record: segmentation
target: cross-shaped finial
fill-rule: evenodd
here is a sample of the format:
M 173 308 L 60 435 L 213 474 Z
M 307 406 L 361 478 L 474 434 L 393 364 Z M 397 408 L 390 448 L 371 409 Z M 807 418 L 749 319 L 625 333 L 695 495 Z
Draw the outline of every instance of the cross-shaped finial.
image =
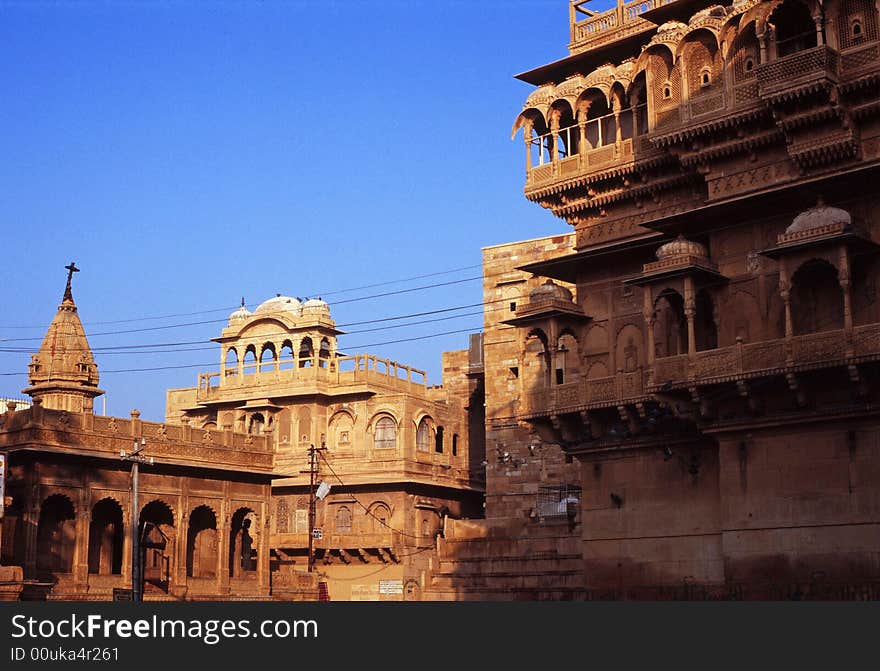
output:
M 75 262 L 71 262 L 68 266 L 65 266 L 65 268 L 68 272 L 67 282 L 63 300 L 67 300 L 68 299 L 72 301 L 71 281 L 74 272 L 80 272 L 80 269 L 75 266 Z

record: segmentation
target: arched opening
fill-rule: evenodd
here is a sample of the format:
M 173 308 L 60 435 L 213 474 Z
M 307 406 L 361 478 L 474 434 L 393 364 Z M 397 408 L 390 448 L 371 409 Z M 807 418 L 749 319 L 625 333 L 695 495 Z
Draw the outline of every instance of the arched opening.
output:
M 186 570 L 188 577 L 197 578 L 216 578 L 217 562 L 217 525 L 215 513 L 208 506 L 199 506 L 190 513 L 187 535 Z
M 225 376 L 236 376 L 238 373 L 238 356 L 236 348 L 228 348 L 225 359 Z
M 775 28 L 776 55 L 780 58 L 817 46 L 817 40 L 816 25 L 807 6 L 798 0 L 786 0 L 773 11 L 768 20 Z
M 654 330 L 655 356 L 660 357 L 675 356 L 688 353 L 688 342 L 687 323 L 684 310 L 684 301 L 679 293 L 671 289 L 665 289 L 655 301 L 654 308 L 655 325 Z
M 423 452 L 427 452 L 430 450 L 431 436 L 431 430 L 428 418 L 422 418 L 417 428 L 416 441 L 417 450 Z
M 350 509 L 346 506 L 340 506 L 337 511 L 336 515 L 335 524 L 336 532 L 342 534 L 348 534 L 352 532 L 352 514 Z
M 336 448 L 343 450 L 350 449 L 352 444 L 353 419 L 349 414 L 345 412 L 335 414 L 329 424 L 328 431 L 331 449 Z
M 306 336 L 302 340 L 300 344 L 299 355 L 298 354 L 300 368 L 311 367 L 313 363 L 314 351 L 312 340 L 310 337 Z
M 579 141 L 580 133 L 571 107 L 567 101 L 559 100 L 553 103 L 550 112 L 551 118 L 556 119 L 558 131 L 558 139 L 556 148 L 558 159 L 563 159 L 579 153 Z
M 436 428 L 435 439 L 435 453 L 443 453 L 444 447 L 444 429 L 441 425 Z
M 288 370 L 294 368 L 294 356 L 292 344 L 290 340 L 285 340 L 282 344 L 279 354 L 279 370 Z
M 794 334 L 798 335 L 838 329 L 842 329 L 844 324 L 842 290 L 838 280 L 838 274 L 836 268 L 826 261 L 814 259 L 800 266 L 792 278 L 791 307 Z
M 372 505 L 368 510 L 368 526 L 372 533 L 386 533 L 390 530 L 391 514 L 389 507 L 385 504 L 380 502 Z
M 262 346 L 260 357 L 260 372 L 269 372 L 274 370 L 277 358 L 274 344 L 270 343 L 267 343 Z
M 702 289 L 696 294 L 695 307 L 696 311 L 694 327 L 695 347 L 697 351 L 701 351 L 715 349 L 718 347 L 718 331 L 716 323 L 716 318 L 713 300 L 706 289 Z
M 229 552 L 229 577 L 239 578 L 255 572 L 257 568 L 258 554 L 257 544 L 253 535 L 257 529 L 256 519 L 254 511 L 249 508 L 239 508 L 234 514 L 231 521 Z
M 533 391 L 550 387 L 549 349 L 546 335 L 539 328 L 528 334 L 525 344 L 524 359 L 522 363 L 524 384 L 526 391 Z
M 253 413 L 249 419 L 247 432 L 250 434 L 263 434 L 266 424 L 264 416 L 262 413 Z
M 597 148 L 616 143 L 616 129 L 615 118 L 604 95 L 593 95 L 590 100 L 590 106 L 587 114 L 586 137 L 589 148 Z
M 453 434 L 452 439 L 452 455 L 457 457 L 458 453 L 458 434 Z
M 392 449 L 396 448 L 396 423 L 390 416 L 384 416 L 379 418 L 376 422 L 374 430 L 374 449 Z
M 44 500 L 41 506 L 37 532 L 37 554 L 36 563 L 37 569 L 57 573 L 68 573 L 72 572 L 73 557 L 75 545 L 75 509 L 70 499 L 66 496 L 59 494 L 54 494 Z
M 647 90 L 644 70 L 638 74 L 633 83 L 630 95 L 631 106 L 633 119 L 633 134 L 636 136 L 642 135 L 648 132 L 648 117 Z
M 555 383 L 559 385 L 577 381 L 580 375 L 579 356 L 578 342 L 571 333 L 564 333 L 558 340 L 555 355 Z
M 143 507 L 140 514 L 140 520 L 144 550 L 143 561 L 143 578 L 145 583 L 154 585 L 160 589 L 167 592 L 169 587 L 174 553 L 174 517 L 171 508 L 164 502 L 160 500 L 153 500 Z
M 528 163 L 529 167 L 538 167 L 552 161 L 552 137 L 541 113 L 534 109 L 530 109 L 523 112 L 519 122 L 523 125 L 527 143 Z
M 255 346 L 253 345 L 248 345 L 243 358 L 243 373 L 244 375 L 256 373 L 257 369 L 257 362 Z
M 120 575 L 122 571 L 123 534 L 123 513 L 120 504 L 112 499 L 106 498 L 96 503 L 92 510 L 89 532 L 88 563 L 88 570 L 89 574 L 106 575 Z
M 330 343 L 328 339 L 325 337 L 321 339 L 319 349 L 319 365 L 326 368 L 330 357 L 331 356 Z

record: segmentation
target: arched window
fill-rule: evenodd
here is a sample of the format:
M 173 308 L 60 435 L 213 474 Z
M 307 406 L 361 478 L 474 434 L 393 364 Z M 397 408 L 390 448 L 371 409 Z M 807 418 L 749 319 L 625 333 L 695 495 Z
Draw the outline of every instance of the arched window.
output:
M 383 503 L 376 503 L 369 508 L 368 516 L 368 525 L 372 533 L 386 533 L 390 531 L 391 513 L 387 505 Z
M 335 526 L 337 533 L 344 534 L 352 533 L 352 516 L 351 511 L 347 506 L 342 506 L 337 510 Z
M 229 577 L 244 577 L 248 574 L 257 571 L 257 544 L 253 535 L 256 531 L 256 518 L 254 512 L 249 508 L 240 508 L 233 514 L 230 532 L 229 559 Z
M 427 452 L 430 450 L 431 436 L 431 432 L 430 425 L 427 418 L 423 418 L 419 423 L 417 430 L 416 443 L 417 449 L 418 451 Z
M 330 342 L 326 337 L 321 339 L 319 350 L 319 358 L 326 359 L 330 357 L 331 353 L 330 348 Z
M 248 374 L 255 373 L 257 369 L 257 364 L 256 351 L 254 345 L 248 345 L 243 358 L 243 373 Z
M 290 340 L 285 340 L 282 345 L 279 355 L 279 370 L 286 370 L 294 368 L 294 360 L 292 344 Z
M 303 368 L 311 366 L 314 353 L 313 343 L 310 337 L 306 336 L 301 340 L 298 358 L 299 358 L 299 367 Z
M 688 341 L 687 324 L 684 311 L 684 301 L 679 293 L 671 289 L 665 289 L 656 301 L 654 307 L 655 324 L 654 329 L 655 352 L 657 357 L 674 356 L 687 353 L 688 349 Z
M 532 391 L 549 387 L 550 379 L 549 349 L 546 335 L 539 328 L 529 333 L 526 339 L 524 357 L 522 368 L 525 390 Z
M 262 348 L 260 358 L 260 372 L 268 372 L 274 370 L 276 359 L 275 345 L 269 343 L 265 343 Z
M 378 419 L 375 425 L 374 434 L 374 449 L 392 449 L 396 448 L 396 423 L 391 417 L 383 416 Z
M 69 498 L 60 494 L 50 496 L 42 502 L 37 531 L 37 569 L 59 573 L 68 573 L 72 571 L 73 559 L 75 544 L 75 513 L 73 505 Z
M 193 510 L 190 515 L 187 536 L 186 568 L 188 577 L 201 578 L 216 578 L 217 564 L 217 528 L 216 517 L 213 511 L 206 506 L 199 506 Z
M 775 9 L 769 17 L 769 22 L 775 26 L 777 56 L 781 58 L 806 49 L 817 47 L 816 25 L 807 6 L 799 0 L 786 0 Z
M 574 336 L 569 333 L 565 333 L 558 340 L 555 355 L 555 383 L 558 385 L 577 381 L 580 374 L 578 344 Z
M 452 454 L 453 456 L 457 456 L 458 452 L 458 434 L 453 434 L 452 441 Z
M 715 320 L 714 304 L 710 295 L 704 288 L 696 294 L 695 333 L 695 345 L 697 351 L 701 351 L 715 349 L 718 347 L 718 332 Z
M 226 354 L 225 365 L 225 376 L 234 376 L 238 374 L 238 356 L 236 348 L 229 348 Z
M 121 507 L 118 502 L 110 498 L 106 498 L 96 503 L 92 510 L 89 532 L 88 565 L 89 574 L 109 575 L 121 574 L 122 564 L 123 534 L 123 515 Z
M 837 270 L 828 262 L 820 260 L 812 260 L 799 267 L 792 279 L 791 303 L 794 334 L 799 335 L 843 328 L 843 294 L 839 283 Z
M 143 507 L 140 514 L 141 525 L 143 530 L 144 547 L 144 558 L 143 577 L 145 582 L 152 584 L 167 592 L 169 588 L 174 551 L 174 515 L 169 505 L 160 500 L 153 500 Z
M 265 417 L 260 413 L 253 413 L 249 420 L 247 433 L 252 434 L 259 434 L 263 433 L 265 425 Z

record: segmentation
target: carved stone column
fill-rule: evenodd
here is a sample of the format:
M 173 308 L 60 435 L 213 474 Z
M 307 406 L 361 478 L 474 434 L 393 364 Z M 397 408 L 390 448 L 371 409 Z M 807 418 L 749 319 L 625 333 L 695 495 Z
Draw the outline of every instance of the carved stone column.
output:
M 791 311 L 790 294 L 791 287 L 786 263 L 784 257 L 780 263 L 779 292 L 784 304 L 785 318 L 785 337 L 790 339 L 793 335 L 793 324 Z
M 687 276 L 684 282 L 685 295 L 684 299 L 685 307 L 685 315 L 687 322 L 688 346 L 688 353 L 691 357 L 696 353 L 695 330 L 696 303 L 695 298 L 695 294 L 692 277 Z
M 817 46 L 823 46 L 825 42 L 824 41 L 824 17 L 821 12 L 812 17 L 816 28 L 816 32 Z
M 532 167 L 531 156 L 531 149 L 533 126 L 532 121 L 526 121 L 523 126 L 524 138 L 526 153 L 526 174 L 528 175 Z
M 853 327 L 853 321 L 851 303 L 852 294 L 851 287 L 849 261 L 847 251 L 845 247 L 841 247 L 839 257 L 839 282 L 843 293 L 844 309 L 844 327 L 847 331 L 851 331 Z
M 86 487 L 80 498 L 76 515 L 75 545 L 73 559 L 73 568 L 74 588 L 77 593 L 84 594 L 88 588 L 88 554 L 89 532 L 90 513 L 88 497 L 89 491 Z
M 218 593 L 223 594 L 228 594 L 230 590 L 230 581 L 228 557 L 229 557 L 229 546 L 231 525 L 228 494 L 220 504 L 220 509 L 217 521 L 217 546 L 218 550 L 217 563 L 217 574 L 218 580 L 217 585 Z

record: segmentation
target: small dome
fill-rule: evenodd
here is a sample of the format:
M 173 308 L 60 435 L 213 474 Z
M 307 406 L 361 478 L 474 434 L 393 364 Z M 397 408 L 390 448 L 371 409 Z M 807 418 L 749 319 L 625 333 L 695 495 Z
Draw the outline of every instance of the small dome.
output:
M 312 298 L 307 300 L 303 303 L 302 310 L 303 314 L 323 314 L 329 316 L 330 312 L 329 306 L 326 302 L 319 298 Z
M 252 313 L 245 308 L 245 302 L 243 298 L 240 306 L 237 310 L 230 314 L 229 319 L 230 324 L 241 322 L 246 320 L 250 317 Z
M 302 312 L 302 304 L 297 298 L 285 296 L 279 294 L 274 297 L 267 300 L 262 303 L 255 309 L 254 314 L 260 314 L 286 312 L 294 316 L 300 316 Z
M 688 240 L 680 234 L 676 239 L 661 245 L 656 252 L 656 259 L 661 260 L 679 256 L 692 256 L 708 258 L 708 252 L 705 246 L 699 243 Z
M 819 228 L 830 225 L 839 225 L 848 226 L 852 224 L 851 216 L 848 212 L 842 209 L 825 205 L 820 199 L 817 205 L 797 215 L 785 231 L 786 234 L 801 232 Z
M 552 280 L 548 279 L 545 283 L 531 290 L 529 296 L 531 302 L 535 302 L 543 300 L 555 300 L 572 301 L 572 293 L 566 288 L 556 284 Z

